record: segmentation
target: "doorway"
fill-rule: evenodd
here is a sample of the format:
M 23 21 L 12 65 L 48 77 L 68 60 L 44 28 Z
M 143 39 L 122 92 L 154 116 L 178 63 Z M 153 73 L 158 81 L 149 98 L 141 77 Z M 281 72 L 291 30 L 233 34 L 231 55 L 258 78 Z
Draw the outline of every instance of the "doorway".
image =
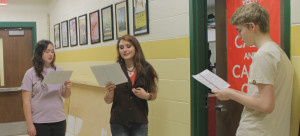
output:
M 233 101 L 224 101 L 222 102 L 217 100 L 214 102 L 218 105 L 222 105 L 223 107 L 216 111 L 216 118 L 215 122 L 216 124 L 215 133 L 210 133 L 209 130 L 212 131 L 209 127 L 209 108 L 209 102 L 208 94 L 209 90 L 202 85 L 191 78 L 190 83 L 191 81 L 191 136 L 200 136 L 198 135 L 207 136 L 230 136 L 235 135 L 236 129 L 238 125 L 243 106 Z M 209 49 L 208 42 L 207 25 L 208 21 L 207 14 L 208 7 L 207 6 L 209 0 L 206 1 L 190 0 L 190 59 L 191 75 L 197 74 L 205 69 L 209 68 L 208 53 Z M 226 0 L 215 0 L 215 23 L 216 31 L 215 29 L 216 37 L 215 49 L 216 55 L 216 65 L 212 65 L 216 67 L 216 74 L 227 81 L 227 35 L 226 6 Z M 280 45 L 289 57 L 290 47 L 290 0 L 280 0 L 280 40 Z
M 215 0 L 207 0 L 207 17 L 208 21 L 207 23 L 208 43 L 207 45 L 209 49 L 209 64 L 208 69 L 223 79 L 227 81 L 227 47 L 226 43 L 227 39 L 226 35 L 227 30 L 226 19 L 226 0 L 219 1 Z M 234 136 L 239 123 L 240 117 L 243 107 L 242 105 L 236 102 L 231 100 L 227 101 L 220 101 L 213 95 L 209 93 L 207 98 L 208 116 L 208 136 Z
M 26 134 L 26 126 L 25 119 L 23 111 L 22 97 L 22 93 L 19 89 L 25 73 L 32 65 L 31 58 L 32 60 L 32 52 L 35 44 L 36 38 L 36 27 L 35 22 L 27 22 L 23 23 L 11 22 L 0 22 L 0 36 L 1 54 L 2 58 L 1 63 L 3 64 L 1 68 L 0 104 L 0 123 L 1 127 L 0 130 L 1 134 L 8 135 L 20 134 L 24 133 L 24 128 Z M 10 128 L 17 128 L 15 129 L 8 129 Z
M 32 66 L 31 62 L 32 54 L 32 30 L 29 28 L 1 28 L 0 31 L 0 37 L 2 40 L 3 49 L 4 79 L 3 79 L 5 84 L 0 87 L 3 88 L 20 87 L 24 75 L 27 70 Z

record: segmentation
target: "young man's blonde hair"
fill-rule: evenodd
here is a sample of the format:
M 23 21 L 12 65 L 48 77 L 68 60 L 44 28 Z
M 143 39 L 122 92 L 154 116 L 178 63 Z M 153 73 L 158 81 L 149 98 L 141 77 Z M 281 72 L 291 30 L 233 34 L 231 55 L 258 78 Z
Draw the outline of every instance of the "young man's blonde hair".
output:
M 230 20 L 230 23 L 233 25 L 247 25 L 247 24 L 252 22 L 257 25 L 259 26 L 261 32 L 265 33 L 269 33 L 270 32 L 269 25 L 269 15 L 266 9 L 260 6 L 258 3 L 254 2 L 253 3 L 247 4 L 240 7 L 235 11 Z

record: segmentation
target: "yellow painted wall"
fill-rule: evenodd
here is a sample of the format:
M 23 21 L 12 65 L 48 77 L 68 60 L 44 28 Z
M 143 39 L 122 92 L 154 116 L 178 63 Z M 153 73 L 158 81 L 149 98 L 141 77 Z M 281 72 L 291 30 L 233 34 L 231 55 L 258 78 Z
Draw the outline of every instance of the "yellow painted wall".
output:
M 158 90 L 159 88 L 157 100 L 149 102 L 149 136 L 159 136 L 190 135 L 190 75 L 189 42 L 189 37 L 182 37 L 179 38 L 142 42 L 140 42 L 146 58 L 153 66 L 157 72 L 159 77 Z M 104 88 L 99 87 L 89 67 L 93 65 L 101 65 L 114 63 L 116 56 L 116 49 L 115 45 L 100 47 L 78 50 L 64 51 L 56 53 L 56 65 L 61 67 L 65 70 L 74 70 L 71 81 L 73 81 L 72 94 L 69 100 L 69 105 L 66 106 L 70 115 L 76 118 L 82 119 L 82 127 L 76 128 L 77 122 L 70 123 L 69 130 L 79 131 L 79 136 L 96 135 L 110 135 L 109 121 L 110 115 L 110 105 L 105 104 L 103 99 L 104 95 Z
M 3 53 L 3 41 L 1 37 L 0 40 L 0 86 L 4 86 L 4 68 Z
M 292 109 L 291 128 L 291 136 L 298 136 L 300 132 L 299 133 L 300 115 L 300 37 L 299 39 L 300 33 L 300 10 L 299 5 L 300 7 L 300 1 L 298 0 L 291 0 L 291 60 L 295 70 L 294 85 L 293 95 L 292 102 Z
M 299 40 L 300 32 L 300 25 L 296 25 L 291 27 L 291 60 L 293 65 L 295 69 L 294 86 L 292 102 L 292 110 L 291 129 L 291 136 L 298 136 L 299 131 L 300 115 L 300 38 Z M 300 6 L 299 4 L 298 6 Z

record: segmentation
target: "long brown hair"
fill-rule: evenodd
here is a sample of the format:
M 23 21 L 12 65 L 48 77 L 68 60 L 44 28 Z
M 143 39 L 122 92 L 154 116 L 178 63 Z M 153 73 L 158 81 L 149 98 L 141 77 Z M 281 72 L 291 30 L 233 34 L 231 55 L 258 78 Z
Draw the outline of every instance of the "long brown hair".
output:
M 122 65 L 125 66 L 125 62 L 121 55 L 119 51 L 119 45 L 121 40 L 124 40 L 131 43 L 135 48 L 135 54 L 133 58 L 134 64 L 138 72 L 138 74 L 140 74 L 146 78 L 149 89 L 150 89 L 149 92 L 151 92 L 155 90 L 157 90 L 157 86 L 156 81 L 158 81 L 158 77 L 156 72 L 150 63 L 147 62 L 144 56 L 141 46 L 139 42 L 134 36 L 129 35 L 125 35 L 118 39 L 117 45 L 117 49 L 116 47 L 118 53 L 117 62 Z
M 48 40 L 41 40 L 37 42 L 35 46 L 34 55 L 32 60 L 33 66 L 35 70 L 38 77 L 42 80 L 45 78 L 43 76 L 42 73 L 44 66 L 44 62 L 42 58 L 43 52 L 47 49 L 50 44 L 53 46 L 52 42 Z M 55 64 L 54 66 L 55 58 L 55 51 L 54 53 L 53 60 L 50 64 L 50 66 L 54 68 L 55 70 L 56 68 Z

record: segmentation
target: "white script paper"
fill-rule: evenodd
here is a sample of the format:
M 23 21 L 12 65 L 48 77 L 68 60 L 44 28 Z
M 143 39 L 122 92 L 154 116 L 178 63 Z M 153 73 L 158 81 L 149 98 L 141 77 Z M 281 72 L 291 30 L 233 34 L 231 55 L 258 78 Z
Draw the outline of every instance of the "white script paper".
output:
M 69 80 L 71 76 L 73 71 L 50 71 L 47 75 L 42 82 L 44 84 L 64 84 L 65 81 Z
M 104 86 L 109 82 L 111 82 L 115 84 L 116 85 L 123 83 L 128 82 L 128 80 L 125 75 L 120 66 L 120 64 L 116 63 L 112 64 L 106 65 L 95 66 L 91 66 L 91 68 L 96 78 L 98 83 L 100 86 Z
M 230 86 L 228 83 L 221 78 L 216 75 L 210 71 L 206 69 L 207 70 L 205 70 L 200 73 L 196 75 L 192 75 L 194 79 L 195 79 L 206 86 L 212 90 L 217 90 L 227 88 Z

